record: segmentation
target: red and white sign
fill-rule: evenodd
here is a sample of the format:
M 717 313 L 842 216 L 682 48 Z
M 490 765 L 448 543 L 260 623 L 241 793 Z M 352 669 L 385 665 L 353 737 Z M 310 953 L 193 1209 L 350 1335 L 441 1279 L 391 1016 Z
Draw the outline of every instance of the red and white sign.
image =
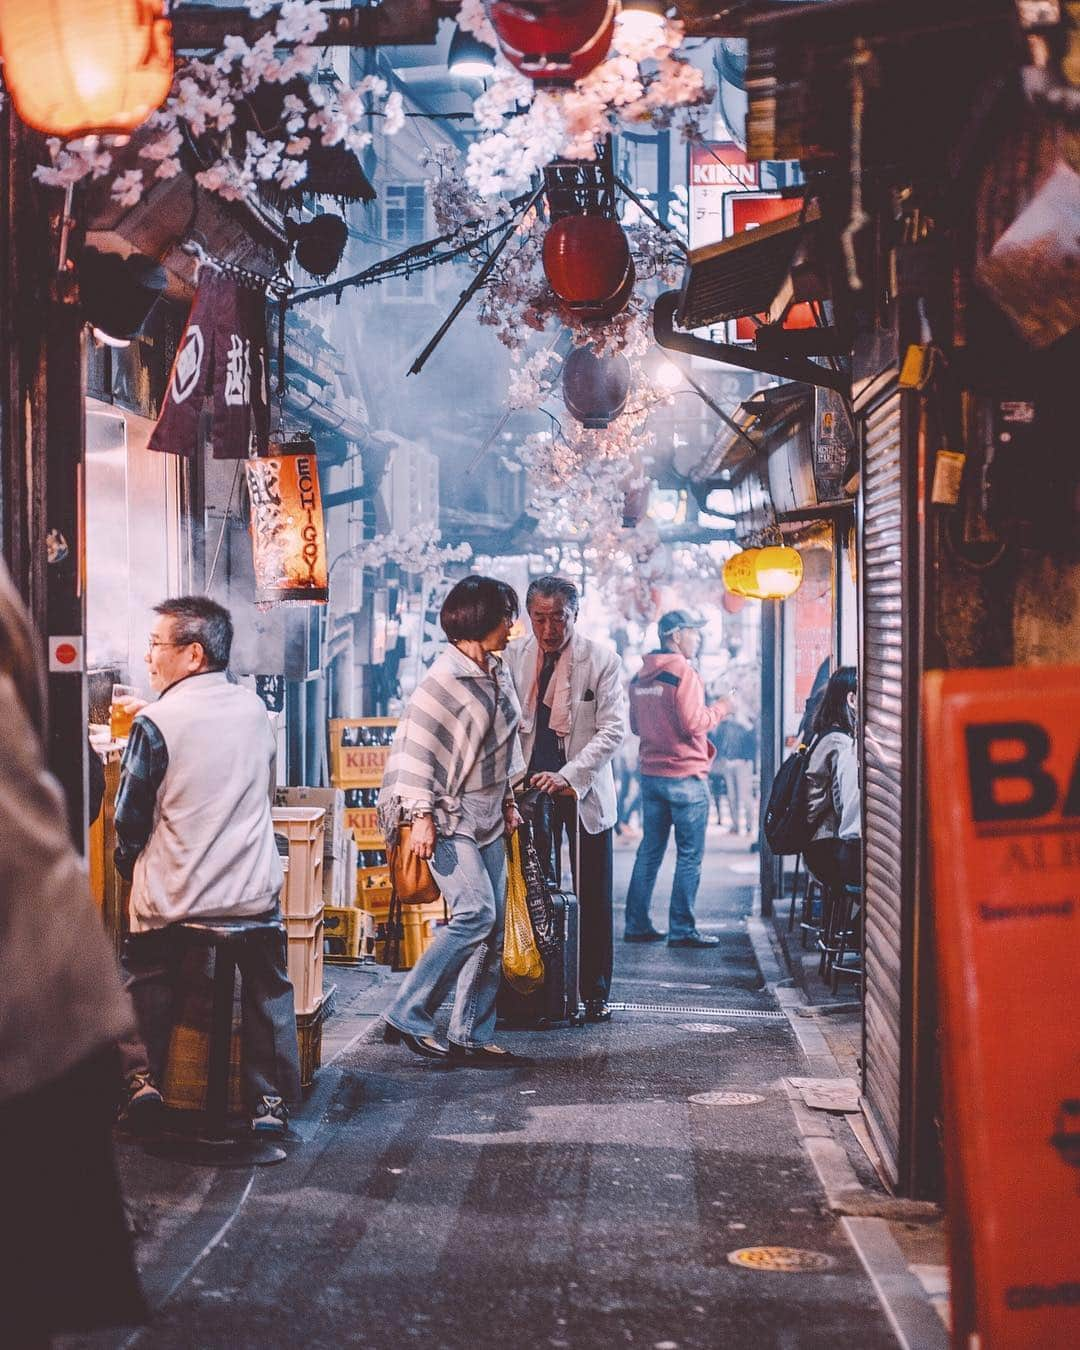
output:
M 83 647 L 83 638 L 80 634 L 69 636 L 51 636 L 48 641 L 49 673 L 63 673 L 82 672 L 84 668 Z
M 705 142 L 691 144 L 689 172 L 689 227 L 691 248 L 699 248 L 721 241 L 729 232 L 726 216 L 726 204 L 729 194 L 758 190 L 760 183 L 758 164 L 748 162 L 745 151 L 735 143 Z

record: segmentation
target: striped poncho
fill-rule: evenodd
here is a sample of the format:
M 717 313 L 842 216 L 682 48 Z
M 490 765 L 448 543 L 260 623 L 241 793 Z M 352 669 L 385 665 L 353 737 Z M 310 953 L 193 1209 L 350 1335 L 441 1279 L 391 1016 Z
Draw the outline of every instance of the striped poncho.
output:
M 378 801 L 379 825 L 389 844 L 395 841 L 399 824 L 418 808 L 431 809 L 439 836 L 452 836 L 461 817 L 463 793 L 508 783 L 525 769 L 518 733 L 521 712 L 512 680 L 500 657 L 492 653 L 488 673 L 452 645 L 439 656 L 410 699 L 394 738 Z

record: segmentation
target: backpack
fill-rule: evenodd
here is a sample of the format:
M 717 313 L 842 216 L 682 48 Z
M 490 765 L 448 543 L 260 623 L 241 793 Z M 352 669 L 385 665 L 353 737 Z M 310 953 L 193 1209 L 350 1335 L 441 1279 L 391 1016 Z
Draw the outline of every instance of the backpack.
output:
M 772 852 L 778 855 L 793 855 L 802 853 L 812 837 L 813 832 L 808 817 L 808 790 L 807 773 L 811 752 L 817 738 L 808 745 L 802 745 L 782 763 L 774 779 L 764 816 L 762 830 Z

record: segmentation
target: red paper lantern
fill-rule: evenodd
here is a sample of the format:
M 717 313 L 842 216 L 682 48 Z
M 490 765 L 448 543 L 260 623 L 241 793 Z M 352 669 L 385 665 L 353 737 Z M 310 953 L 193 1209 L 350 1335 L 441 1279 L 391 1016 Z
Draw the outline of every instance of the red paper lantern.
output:
M 627 305 L 631 297 L 636 280 L 636 273 L 632 258 L 629 262 L 622 282 L 614 294 L 607 300 L 593 304 L 574 304 L 560 303 L 559 308 L 565 320 L 570 323 L 579 322 L 594 324 L 606 322 L 621 312 Z
M 721 598 L 721 604 L 724 611 L 729 614 L 735 615 L 746 605 L 746 597 L 725 590 Z
M 610 46 L 618 7 L 617 0 L 494 0 L 489 7 L 490 18 L 498 36 L 503 53 L 514 67 L 538 83 L 551 84 L 569 84 L 584 77 L 604 59 Z
M 568 411 L 587 428 L 604 428 L 619 415 L 625 406 L 630 388 L 631 369 L 627 359 L 622 353 L 606 356 L 598 356 L 588 347 L 578 347 L 569 355 L 563 369 L 563 398 Z
M 628 240 L 618 221 L 602 216 L 575 215 L 565 217 L 553 223 L 545 234 L 543 246 L 543 265 L 548 281 L 559 300 L 569 305 L 598 305 L 612 299 L 624 284 L 631 258 Z

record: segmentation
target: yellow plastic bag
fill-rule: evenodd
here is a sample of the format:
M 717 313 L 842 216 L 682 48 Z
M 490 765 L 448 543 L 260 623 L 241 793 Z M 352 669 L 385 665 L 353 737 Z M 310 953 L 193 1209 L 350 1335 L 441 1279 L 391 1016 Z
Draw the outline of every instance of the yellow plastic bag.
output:
M 503 956 L 503 972 L 507 980 L 518 993 L 530 994 L 543 985 L 544 978 L 544 963 L 534 936 L 527 900 L 525 879 L 523 873 L 520 842 L 516 831 L 510 838 L 508 845 L 508 874 Z

